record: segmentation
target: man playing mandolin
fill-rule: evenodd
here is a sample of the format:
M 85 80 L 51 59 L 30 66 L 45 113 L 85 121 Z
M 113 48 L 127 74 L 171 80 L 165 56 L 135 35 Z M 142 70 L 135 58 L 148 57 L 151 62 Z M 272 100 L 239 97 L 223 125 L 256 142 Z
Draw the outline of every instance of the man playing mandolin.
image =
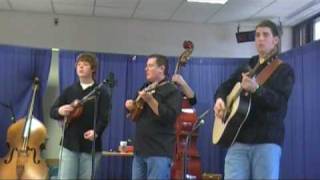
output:
M 272 52 L 277 51 L 277 47 L 279 42 L 279 35 L 276 24 L 268 20 L 264 20 L 256 26 L 255 39 L 255 43 L 258 55 L 251 58 L 246 68 L 240 68 L 227 80 L 220 85 L 216 92 L 215 96 L 216 102 L 214 106 L 215 116 L 215 121 L 221 121 L 217 123 L 226 124 L 227 120 L 226 114 L 230 114 L 230 110 L 227 104 L 228 96 L 235 84 L 240 81 L 240 88 L 241 96 L 246 97 L 250 97 L 251 103 L 248 112 L 244 118 L 246 119 L 236 132 L 236 136 L 230 144 L 225 160 L 225 179 L 279 179 L 279 168 L 281 153 L 281 148 L 284 138 L 284 119 L 286 115 L 288 100 L 290 96 L 294 82 L 294 73 L 292 68 L 287 64 L 278 59 Z M 272 71 L 267 72 L 263 75 L 259 77 L 262 72 L 273 64 L 273 61 L 279 62 Z M 256 69 L 254 74 L 248 73 L 248 69 Z M 266 79 L 260 81 L 261 77 Z M 230 120 L 229 125 L 233 121 Z M 220 132 L 217 128 L 216 132 Z
M 102 88 L 100 89 L 100 93 L 98 101 L 98 115 L 96 125 L 96 132 L 94 132 L 93 127 L 94 113 L 95 99 L 89 100 L 82 105 L 78 104 L 79 100 L 88 94 L 98 85 L 95 81 L 94 78 L 97 67 L 96 55 L 89 53 L 81 53 L 77 58 L 75 65 L 76 67 L 76 72 L 79 78 L 79 81 L 70 86 L 65 89 L 52 106 L 50 114 L 52 118 L 61 120 L 67 117 L 68 124 L 65 130 L 64 134 L 63 147 L 61 160 L 61 165 L 59 168 L 59 175 L 58 179 L 90 179 L 92 174 L 92 157 L 91 153 L 92 149 L 92 141 L 96 138 L 95 148 L 96 152 L 95 168 L 101 158 L 102 143 L 101 136 L 108 123 L 108 114 L 110 110 L 110 98 L 106 89 Z M 77 110 L 80 106 L 83 110 L 76 118 L 72 118 Z
M 145 69 L 147 83 L 144 84 L 138 94 L 138 98 L 143 99 L 145 103 L 140 113 L 133 113 L 135 114 L 139 114 L 139 117 L 135 118 L 136 126 L 136 131 L 134 143 L 134 157 L 132 167 L 132 179 L 170 179 L 170 172 L 175 140 L 175 128 L 174 126 L 176 118 L 181 110 L 181 104 L 182 98 L 180 93 L 174 84 L 169 82 L 167 78 L 168 72 L 168 61 L 166 57 L 162 55 L 154 54 L 148 57 L 147 63 Z M 127 100 L 125 106 L 131 114 L 137 110 L 136 106 L 137 100 Z M 154 91 L 149 91 L 141 90 L 155 83 L 157 84 Z

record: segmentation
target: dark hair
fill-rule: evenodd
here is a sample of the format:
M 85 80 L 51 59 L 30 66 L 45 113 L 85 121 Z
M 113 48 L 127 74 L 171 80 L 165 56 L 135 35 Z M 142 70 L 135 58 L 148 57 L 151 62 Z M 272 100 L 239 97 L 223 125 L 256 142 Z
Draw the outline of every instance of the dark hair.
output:
M 277 25 L 273 22 L 269 20 L 264 20 L 260 22 L 256 27 L 256 29 L 260 27 L 266 27 L 270 28 L 271 31 L 273 36 L 275 36 L 279 37 L 279 33 Z
M 168 64 L 168 60 L 166 56 L 159 54 L 152 54 L 148 56 L 148 60 L 150 58 L 155 58 L 156 60 L 156 64 L 159 66 L 163 65 L 165 67 L 164 71 L 164 75 L 166 75 L 167 77 L 168 73 L 168 67 L 169 69 Z
M 86 52 L 82 53 L 81 53 L 77 56 L 76 60 L 76 64 L 75 62 L 76 66 L 80 61 L 86 62 L 90 64 L 91 68 L 92 69 L 94 70 L 92 76 L 94 78 L 97 67 L 98 66 L 97 59 L 96 55 L 92 53 Z

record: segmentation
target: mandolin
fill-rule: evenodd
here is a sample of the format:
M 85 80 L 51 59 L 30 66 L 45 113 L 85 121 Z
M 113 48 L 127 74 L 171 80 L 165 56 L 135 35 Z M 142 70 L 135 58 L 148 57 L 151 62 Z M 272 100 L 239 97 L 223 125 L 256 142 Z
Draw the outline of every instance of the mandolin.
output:
M 135 123 L 139 118 L 143 109 L 144 109 L 145 102 L 141 97 L 139 94 L 138 97 L 134 100 L 133 105 L 133 109 L 131 110 L 127 116 L 131 118 Z M 153 83 L 144 88 L 142 91 L 144 91 L 148 93 L 153 94 L 155 93 L 155 90 L 158 84 L 158 82 L 153 82 Z

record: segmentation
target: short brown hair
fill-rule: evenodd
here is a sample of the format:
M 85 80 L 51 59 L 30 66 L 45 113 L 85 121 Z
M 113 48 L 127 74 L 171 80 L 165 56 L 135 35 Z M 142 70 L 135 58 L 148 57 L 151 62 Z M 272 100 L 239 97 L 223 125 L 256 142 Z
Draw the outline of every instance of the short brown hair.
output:
M 153 58 L 157 59 L 156 60 L 156 64 L 159 66 L 163 65 L 165 67 L 164 71 L 164 75 L 166 75 L 167 77 L 168 73 L 168 67 L 169 69 L 168 64 L 168 60 L 166 56 L 159 54 L 152 54 L 148 56 L 148 59 Z
M 92 69 L 96 70 L 97 66 L 97 59 L 96 55 L 92 53 L 87 53 L 88 52 L 84 53 L 80 53 L 77 57 L 76 59 L 76 63 L 77 65 L 79 61 L 84 61 L 89 63 Z
M 97 62 L 97 58 L 95 54 L 94 53 L 84 52 L 85 53 L 81 53 L 77 56 L 76 61 L 76 63 L 75 63 L 77 66 L 78 62 L 82 61 L 86 62 L 90 64 L 92 70 L 94 70 L 93 73 L 93 78 L 94 78 L 98 64 Z
M 277 25 L 273 22 L 269 20 L 264 20 L 260 22 L 256 27 L 256 29 L 260 27 L 266 27 L 270 28 L 271 31 L 273 36 L 279 37 L 279 31 Z

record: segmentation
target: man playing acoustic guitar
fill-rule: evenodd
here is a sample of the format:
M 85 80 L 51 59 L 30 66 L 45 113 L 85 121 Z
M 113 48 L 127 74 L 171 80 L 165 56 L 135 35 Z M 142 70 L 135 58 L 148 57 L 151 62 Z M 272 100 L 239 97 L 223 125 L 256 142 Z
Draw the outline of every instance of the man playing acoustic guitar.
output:
M 239 82 L 239 88 L 242 96 L 251 97 L 249 112 L 243 117 L 247 120 L 239 127 L 235 137 L 229 145 L 228 151 L 225 160 L 225 179 L 279 179 L 279 168 L 281 153 L 281 148 L 284 138 L 284 119 L 286 115 L 288 100 L 291 93 L 294 82 L 294 73 L 291 67 L 274 56 L 268 57 L 274 51 L 278 52 L 277 48 L 279 41 L 279 34 L 276 25 L 272 22 L 268 20 L 264 20 L 256 26 L 255 39 L 255 43 L 258 55 L 251 58 L 246 68 L 240 68 L 227 80 L 220 85 L 216 92 L 214 109 L 217 123 L 226 124 L 226 114 L 230 114 L 228 102 L 228 96 L 235 84 Z M 262 75 L 262 80 L 260 75 L 268 66 L 273 64 L 273 61 L 280 62 L 275 67 Z M 248 73 L 248 69 L 255 69 L 255 74 Z M 232 119 L 228 123 L 232 124 Z

